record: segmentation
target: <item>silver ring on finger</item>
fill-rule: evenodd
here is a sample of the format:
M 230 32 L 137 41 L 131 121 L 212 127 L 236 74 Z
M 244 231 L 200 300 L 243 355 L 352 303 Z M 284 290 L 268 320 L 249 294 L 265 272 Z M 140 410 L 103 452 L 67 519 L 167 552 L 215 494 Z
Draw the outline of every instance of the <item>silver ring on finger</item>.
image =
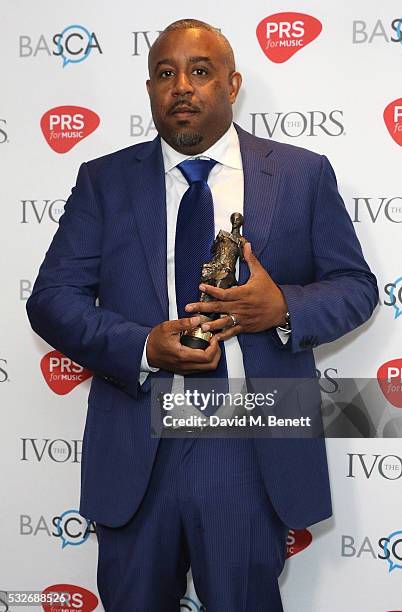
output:
M 234 326 L 238 325 L 238 321 L 236 315 L 234 314 L 228 314 L 228 315 L 232 320 L 232 325 Z

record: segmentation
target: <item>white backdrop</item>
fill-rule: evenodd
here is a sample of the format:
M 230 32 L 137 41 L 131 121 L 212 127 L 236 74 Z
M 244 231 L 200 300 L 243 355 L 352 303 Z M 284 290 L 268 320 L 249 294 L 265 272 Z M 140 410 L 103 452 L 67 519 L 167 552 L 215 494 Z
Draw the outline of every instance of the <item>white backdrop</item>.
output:
M 0 372 L 1 429 L 0 590 L 41 590 L 64 583 L 75 595 L 68 610 L 103 610 L 91 604 L 91 593 L 97 596 L 96 581 L 97 544 L 94 533 L 85 538 L 85 521 L 78 517 L 80 454 L 89 383 L 78 366 L 49 353 L 53 350 L 30 331 L 24 306 L 81 162 L 155 136 L 145 86 L 148 45 L 167 24 L 182 17 L 196 17 L 221 28 L 233 45 L 244 82 L 236 108 L 236 121 L 247 130 L 326 154 L 335 168 L 340 189 L 369 263 L 378 279 L 381 303 L 370 322 L 339 341 L 316 350 L 317 366 L 334 393 L 345 377 L 375 377 L 381 365 L 392 360 L 396 383 L 401 367 L 402 296 L 401 232 L 402 214 L 401 164 L 402 126 L 402 12 L 400 3 L 359 0 L 350 3 L 296 2 L 233 2 L 226 7 L 210 0 L 191 8 L 184 1 L 155 5 L 121 1 L 53 2 L 49 0 L 3 0 L 0 44 L 1 78 L 0 108 L 1 204 L 0 247 L 2 296 L 1 303 Z M 280 580 L 286 612 L 382 612 L 402 610 L 402 534 L 395 533 L 387 547 L 396 567 L 386 559 L 379 540 L 401 530 L 402 447 L 399 438 L 375 439 L 331 439 L 327 441 L 335 517 L 310 529 L 312 543 L 307 532 L 289 536 L 289 559 Z M 271 57 L 265 56 L 256 36 L 257 25 L 265 18 L 282 12 L 305 13 L 270 19 L 262 43 L 269 45 Z M 200 610 L 191 585 L 182 609 Z M 271 54 L 290 47 L 298 52 L 279 64 Z M 304 15 L 319 21 L 323 30 L 307 45 L 310 34 L 318 31 L 316 23 Z M 51 147 L 62 147 L 74 143 L 71 149 L 61 154 Z M 61 47 L 52 38 L 61 33 Z M 93 48 L 84 53 L 89 39 Z M 398 420 L 398 408 L 390 404 Z M 73 106 L 79 109 L 51 110 Z

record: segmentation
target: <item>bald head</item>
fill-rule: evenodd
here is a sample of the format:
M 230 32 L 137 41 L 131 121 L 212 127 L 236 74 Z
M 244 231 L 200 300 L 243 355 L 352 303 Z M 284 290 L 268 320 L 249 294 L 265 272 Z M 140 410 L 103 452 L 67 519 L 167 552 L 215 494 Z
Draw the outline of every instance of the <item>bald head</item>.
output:
M 235 72 L 235 60 L 233 50 L 227 38 L 216 28 L 205 22 L 194 19 L 182 19 L 174 22 L 167 26 L 161 33 L 151 47 L 148 56 L 148 70 L 151 77 L 152 56 L 154 55 L 155 51 L 154 47 L 157 47 L 158 43 L 162 41 L 164 36 L 170 32 L 182 30 L 203 30 L 212 33 L 216 38 L 221 50 L 221 56 L 222 60 L 227 66 L 229 73 Z

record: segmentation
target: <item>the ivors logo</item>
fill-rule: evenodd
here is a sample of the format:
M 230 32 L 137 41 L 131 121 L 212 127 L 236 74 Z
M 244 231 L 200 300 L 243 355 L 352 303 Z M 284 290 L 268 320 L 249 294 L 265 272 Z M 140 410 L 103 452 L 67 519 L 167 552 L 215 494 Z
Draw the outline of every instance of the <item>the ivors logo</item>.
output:
M 75 145 L 95 131 L 99 125 L 100 119 L 96 113 L 89 109 L 76 106 L 60 106 L 48 110 L 42 117 L 40 123 L 41 128 L 46 141 L 53 150 L 58 153 L 65 153 L 72 149 Z
M 59 395 L 65 395 L 78 385 L 92 376 L 92 373 L 59 352 L 54 350 L 45 355 L 41 360 L 40 365 L 42 373 L 46 382 L 53 392 Z
M 378 219 L 388 222 L 395 223 L 402 223 L 402 197 L 400 196 L 386 197 L 353 197 L 354 209 L 353 222 L 358 223 L 370 219 L 372 223 L 376 223 Z
M 289 138 L 325 136 L 336 137 L 346 134 L 343 121 L 343 109 L 324 110 L 315 110 L 305 111 L 295 110 L 283 111 L 250 113 L 251 117 L 251 130 L 254 135 L 265 132 L 270 139 L 277 133 Z
M 22 455 L 20 458 L 21 461 L 52 461 L 55 463 L 67 463 L 65 462 L 77 463 L 81 463 L 82 447 L 82 440 L 78 439 L 68 440 L 60 438 L 44 438 L 40 439 L 36 438 L 21 438 L 22 446 Z
M 60 218 L 64 211 L 64 207 L 66 200 L 58 198 L 56 199 L 44 199 L 40 200 L 32 199 L 21 200 L 21 223 L 28 223 L 35 222 L 40 224 L 44 221 L 50 221 L 54 223 L 58 223 Z
M 90 591 L 80 586 L 69 584 L 55 584 L 44 589 L 43 594 L 52 594 L 54 603 L 51 602 L 42 604 L 44 612 L 92 612 L 98 605 L 98 598 Z M 60 603 L 57 603 L 57 594 L 60 594 Z
M 289 558 L 302 551 L 310 545 L 312 541 L 312 534 L 306 529 L 301 530 L 289 530 L 287 540 L 287 551 L 286 558 Z
M 402 97 L 388 104 L 384 111 L 383 115 L 386 126 L 391 136 L 396 143 L 400 146 L 402 146 Z
M 374 475 L 374 477 L 379 476 L 386 480 L 391 481 L 402 479 L 402 457 L 394 454 L 383 455 L 375 454 L 370 456 L 365 453 L 347 453 L 348 459 L 348 472 L 345 477 L 349 478 L 364 477 L 368 480 Z
M 8 138 L 7 127 L 7 121 L 4 119 L 0 119 L 0 144 L 8 143 L 9 142 Z
M 8 371 L 7 364 L 7 360 L 5 359 L 0 358 L 0 383 L 9 381 Z
M 389 361 L 380 366 L 377 373 L 377 377 L 379 385 L 387 401 L 397 408 L 402 408 L 402 358 L 398 358 Z
M 258 40 L 262 50 L 269 59 L 276 63 L 282 63 L 286 61 L 302 48 L 317 38 L 322 29 L 322 23 L 317 19 L 307 14 L 291 12 L 285 12 L 272 15 L 265 18 L 258 24 L 256 32 Z

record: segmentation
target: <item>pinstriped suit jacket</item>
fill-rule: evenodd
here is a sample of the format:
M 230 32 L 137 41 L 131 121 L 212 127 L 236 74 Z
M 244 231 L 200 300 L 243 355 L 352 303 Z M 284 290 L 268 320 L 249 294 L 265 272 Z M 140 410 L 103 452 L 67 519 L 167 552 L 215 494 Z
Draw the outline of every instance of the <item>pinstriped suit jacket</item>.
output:
M 140 386 L 138 382 L 143 345 L 151 328 L 168 318 L 166 271 L 166 217 L 164 172 L 160 142 L 158 138 L 82 164 L 59 226 L 39 272 L 27 309 L 32 328 L 51 345 L 94 372 L 89 398 L 83 445 L 80 514 L 109 526 L 122 525 L 133 515 L 145 492 L 159 440 L 150 436 L 150 385 Z M 378 300 L 376 280 L 366 263 L 352 224 L 337 189 L 335 176 L 327 158 L 298 147 L 258 138 L 237 127 L 244 170 L 244 234 L 251 241 L 254 253 L 284 293 L 292 320 L 291 340 L 284 346 L 273 331 L 239 335 L 247 378 L 311 378 L 315 376 L 313 347 L 336 339 L 368 320 Z M 255 445 L 266 489 L 280 517 L 290 527 L 301 528 L 330 516 L 331 502 L 324 439 L 258 439 L 251 441 Z M 248 281 L 247 264 L 240 264 L 240 283 Z M 170 377 L 169 373 L 161 372 L 151 375 Z

